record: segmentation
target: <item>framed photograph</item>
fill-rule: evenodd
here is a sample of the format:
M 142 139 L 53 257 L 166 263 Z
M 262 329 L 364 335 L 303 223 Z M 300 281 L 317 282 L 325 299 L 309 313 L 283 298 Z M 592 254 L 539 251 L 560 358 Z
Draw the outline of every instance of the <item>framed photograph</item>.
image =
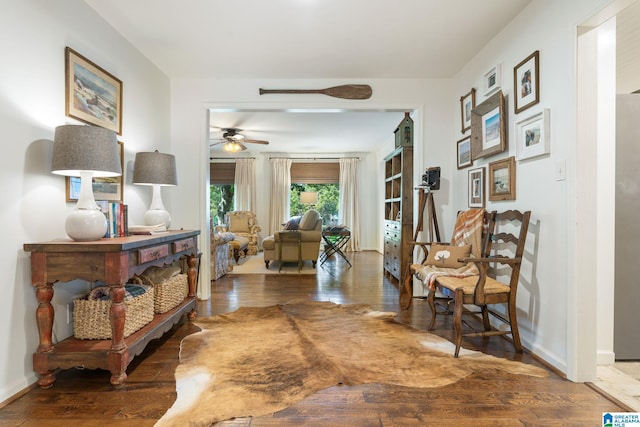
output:
M 516 158 L 519 160 L 535 157 L 550 153 L 549 109 L 544 109 L 543 111 L 516 123 Z
M 535 51 L 520 63 L 514 67 L 514 110 L 516 114 L 521 112 L 539 102 L 539 51 Z
M 66 116 L 79 120 L 83 122 L 112 130 L 121 136 L 122 128 L 122 81 L 67 46 L 65 52 L 65 110 Z
M 484 188 L 485 184 L 484 172 L 485 168 L 483 167 L 473 169 L 468 171 L 468 206 L 471 208 L 483 208 L 485 204 Z
M 515 159 L 513 156 L 508 158 L 493 162 L 489 164 L 489 201 L 516 200 L 516 168 Z
M 124 168 L 123 142 L 118 142 L 120 158 L 123 175 L 117 177 L 107 178 L 98 178 L 94 177 L 92 182 L 93 186 L 94 197 L 96 201 L 123 202 Z M 76 202 L 79 198 L 81 181 L 80 177 L 72 177 L 66 176 L 66 202 Z
M 505 101 L 502 91 L 499 91 L 472 110 L 471 125 L 471 160 L 491 156 L 505 151 L 507 147 L 507 143 Z
M 471 166 L 473 163 L 471 159 L 471 137 L 467 136 L 457 142 L 457 168 L 462 169 Z
M 501 86 L 502 77 L 501 76 L 501 65 L 497 64 L 491 68 L 488 72 L 484 74 L 483 79 L 483 83 L 484 95 L 488 95 L 499 89 Z
M 471 128 L 471 111 L 475 108 L 476 104 L 475 97 L 475 88 L 471 88 L 470 92 L 460 98 L 461 112 L 461 132 L 464 133 Z

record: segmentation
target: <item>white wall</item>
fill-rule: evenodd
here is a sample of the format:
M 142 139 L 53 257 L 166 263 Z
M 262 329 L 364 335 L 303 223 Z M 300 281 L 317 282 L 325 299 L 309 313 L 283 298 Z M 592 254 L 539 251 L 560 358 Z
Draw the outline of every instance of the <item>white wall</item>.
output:
M 474 167 L 486 165 L 493 161 L 515 155 L 515 124 L 546 108 L 550 109 L 551 155 L 517 162 L 517 197 L 516 201 L 488 202 L 486 208 L 500 210 L 512 208 L 533 211 L 518 296 L 518 313 L 522 344 L 564 372 L 571 371 L 570 349 L 575 347 L 576 326 L 572 316 L 576 315 L 574 295 L 578 286 L 583 290 L 587 284 L 575 282 L 576 226 L 575 222 L 576 188 L 583 184 L 576 181 L 576 161 L 578 152 L 583 149 L 576 139 L 576 106 L 577 26 L 609 2 L 596 0 L 564 1 L 541 0 L 534 2 L 483 49 L 455 77 L 455 91 L 460 95 L 467 93 L 472 86 L 478 89 L 477 105 L 485 99 L 482 93 L 482 76 L 495 64 L 502 65 L 502 89 L 507 98 L 508 120 L 508 149 L 506 153 L 475 161 Z M 513 67 L 536 50 L 540 50 L 540 103 L 516 115 L 513 106 Z M 457 172 L 454 180 L 456 189 L 466 188 L 467 170 Z M 466 205 L 466 192 L 455 192 L 456 204 L 461 208 Z M 595 264 L 590 264 L 584 275 L 596 285 Z M 566 179 L 558 180 L 555 173 L 559 167 L 565 168 Z M 590 378 L 569 374 L 569 378 L 583 380 Z M 597 307 L 582 307 L 586 312 L 593 313 Z M 586 205 L 595 208 L 595 198 Z M 453 139 L 462 137 L 458 129 Z M 596 321 L 594 317 L 589 323 L 595 327 Z M 595 375 L 595 369 L 585 376 Z M 567 328 L 573 322 L 572 330 Z
M 164 152 L 169 151 L 169 80 L 80 0 L 51 1 L 47 0 L 0 0 L 0 51 L 3 57 L 0 69 L 0 128 L 2 132 L 2 155 L 0 159 L 0 191 L 4 205 L 0 212 L 0 222 L 3 226 L 2 241 L 4 250 L 0 262 L 0 269 L 3 273 L 3 307 L 0 314 L 0 403 L 37 380 L 32 369 L 32 356 L 38 344 L 35 310 L 37 305 L 30 279 L 30 256 L 22 250 L 23 243 L 31 243 L 64 237 L 64 219 L 74 205 L 65 203 L 65 179 L 49 173 L 54 128 L 59 125 L 77 122 L 65 117 L 64 46 L 70 46 L 123 81 L 123 131 L 119 140 L 125 144 L 125 163 L 131 163 L 136 152 L 158 149 Z M 125 172 L 125 203 L 129 203 L 132 221 L 140 223 L 151 198 L 149 188 L 132 186 L 130 170 Z M 73 292 L 63 292 L 68 288 L 55 285 L 54 304 L 65 304 L 64 297 L 86 288 L 86 284 L 76 283 Z M 65 316 L 59 316 L 54 325 L 55 339 L 64 339 L 70 332 Z

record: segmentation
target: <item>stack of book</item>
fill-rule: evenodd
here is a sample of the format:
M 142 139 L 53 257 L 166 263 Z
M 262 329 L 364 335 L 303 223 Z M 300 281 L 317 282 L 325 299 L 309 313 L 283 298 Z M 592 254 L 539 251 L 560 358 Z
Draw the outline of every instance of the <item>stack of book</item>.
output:
M 151 235 L 156 234 L 167 233 L 168 231 L 165 224 L 159 224 L 155 225 L 146 226 L 140 225 L 133 225 L 129 227 L 129 233 L 133 235 Z
M 104 213 L 107 217 L 108 227 L 107 233 L 104 237 L 123 237 L 129 235 L 128 218 L 128 205 L 122 203 L 112 202 L 107 203 L 107 212 Z

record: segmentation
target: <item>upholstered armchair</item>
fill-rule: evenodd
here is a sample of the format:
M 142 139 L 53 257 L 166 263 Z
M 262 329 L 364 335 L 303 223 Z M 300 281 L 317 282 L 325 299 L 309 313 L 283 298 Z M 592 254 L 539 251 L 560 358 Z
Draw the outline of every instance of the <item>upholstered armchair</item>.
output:
M 234 235 L 231 233 L 226 233 L 211 233 L 210 238 L 210 248 L 211 258 L 210 262 L 211 276 L 211 280 L 216 280 L 233 270 L 230 255 L 229 243 L 234 239 Z
M 298 261 L 299 254 L 302 261 L 310 260 L 315 268 L 319 255 L 320 245 L 322 238 L 322 218 L 317 210 L 310 209 L 301 218 L 295 231 L 300 232 L 300 252 L 298 252 L 298 247 L 294 245 L 283 245 L 281 256 L 283 261 Z M 264 257 L 266 267 L 269 267 L 270 261 L 279 260 L 280 252 L 280 234 L 288 232 L 290 230 L 282 230 L 284 231 L 274 233 L 274 235 L 266 237 L 263 241 Z
M 255 213 L 247 211 L 231 211 L 226 213 L 225 218 L 225 224 L 221 226 L 217 226 L 215 231 L 222 232 L 232 232 L 236 237 L 242 237 L 248 240 L 246 255 L 256 255 L 258 251 L 259 235 L 261 228 L 257 223 L 257 219 Z

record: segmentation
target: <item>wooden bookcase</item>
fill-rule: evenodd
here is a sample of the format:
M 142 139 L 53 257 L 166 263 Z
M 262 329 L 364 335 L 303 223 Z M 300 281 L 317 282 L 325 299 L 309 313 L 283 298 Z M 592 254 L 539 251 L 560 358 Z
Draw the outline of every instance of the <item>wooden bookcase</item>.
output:
M 385 183 L 384 220 L 385 224 L 384 237 L 384 272 L 401 282 L 404 273 L 409 262 L 410 242 L 413 238 L 413 122 L 407 112 L 394 132 L 395 136 L 395 150 L 385 158 Z

